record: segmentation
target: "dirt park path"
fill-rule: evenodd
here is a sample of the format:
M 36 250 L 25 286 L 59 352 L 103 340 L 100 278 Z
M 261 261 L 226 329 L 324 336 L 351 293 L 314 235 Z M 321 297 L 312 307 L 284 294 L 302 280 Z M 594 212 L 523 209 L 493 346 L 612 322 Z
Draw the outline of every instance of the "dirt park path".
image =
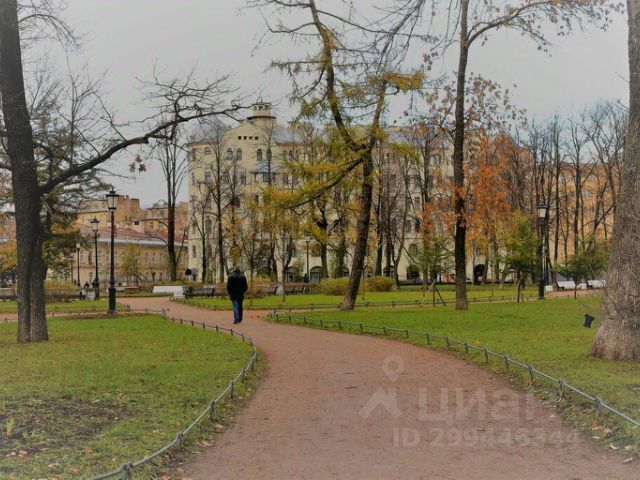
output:
M 552 409 L 541 405 L 523 391 L 511 387 L 506 379 L 446 354 L 386 339 L 344 334 L 266 322 L 255 312 L 247 312 L 241 331 L 250 334 L 267 358 L 268 370 L 249 405 L 239 411 L 234 426 L 216 437 L 215 445 L 203 453 L 196 455 L 185 469 L 184 477 L 195 480 L 214 479 L 397 479 L 492 479 L 640 479 L 640 460 L 623 463 L 624 457 L 609 451 L 561 422 Z M 170 309 L 170 315 L 186 319 L 224 324 L 232 324 L 231 312 L 212 312 L 174 303 L 162 298 L 125 299 L 133 308 Z

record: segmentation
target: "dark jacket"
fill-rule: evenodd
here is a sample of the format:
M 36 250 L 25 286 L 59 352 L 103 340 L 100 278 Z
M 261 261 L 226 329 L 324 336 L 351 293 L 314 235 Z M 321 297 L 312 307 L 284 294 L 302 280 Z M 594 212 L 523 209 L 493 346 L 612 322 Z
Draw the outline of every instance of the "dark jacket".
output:
M 248 288 L 247 280 L 245 276 L 242 272 L 234 271 L 228 276 L 227 283 L 227 291 L 229 295 L 232 300 L 243 300 L 245 291 L 246 292 Z

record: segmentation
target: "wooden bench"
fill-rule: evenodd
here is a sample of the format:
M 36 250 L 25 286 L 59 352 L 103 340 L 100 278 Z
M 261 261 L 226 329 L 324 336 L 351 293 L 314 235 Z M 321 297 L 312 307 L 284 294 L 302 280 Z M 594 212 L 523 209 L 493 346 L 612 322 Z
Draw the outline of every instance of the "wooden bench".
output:
M 590 289 L 600 289 L 605 288 L 606 284 L 606 280 L 588 280 L 587 283 L 587 287 Z
M 1 288 L 0 291 L 0 301 L 9 301 L 16 300 L 17 296 L 16 291 L 12 288 Z
M 214 297 L 216 288 L 215 286 L 188 286 L 184 288 L 184 298 L 207 298 Z
M 576 283 L 573 281 L 560 281 L 556 282 L 558 289 L 558 290 L 563 291 L 568 290 L 572 290 L 576 289 Z
M 307 293 L 307 284 L 301 284 L 295 283 L 297 284 L 285 284 L 285 293 L 290 294 L 303 294 Z
M 175 298 L 184 298 L 184 287 L 180 285 L 155 285 L 153 288 L 153 294 L 166 294 L 171 295 Z

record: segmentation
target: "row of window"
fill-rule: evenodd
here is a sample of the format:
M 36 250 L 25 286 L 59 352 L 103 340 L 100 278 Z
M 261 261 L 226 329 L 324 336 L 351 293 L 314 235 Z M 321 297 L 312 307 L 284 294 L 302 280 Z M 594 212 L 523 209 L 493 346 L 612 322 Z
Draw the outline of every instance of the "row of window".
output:
M 243 186 L 247 185 L 247 176 L 246 172 L 241 172 L 232 179 L 232 175 L 228 172 L 224 172 L 222 179 L 222 182 L 227 185 L 238 184 Z M 287 173 L 282 173 L 282 183 L 286 186 L 292 186 L 294 187 L 298 185 L 298 178 L 294 175 L 290 175 Z M 253 183 L 269 183 L 269 172 L 253 173 Z M 207 169 L 204 173 L 204 183 L 209 184 L 213 182 L 213 174 L 211 170 Z M 195 172 L 192 172 L 191 177 L 191 182 L 192 186 L 197 186 L 197 177 Z M 278 173 L 271 173 L 271 184 L 277 183 Z
M 242 160 L 243 153 L 241 148 L 237 148 L 235 151 L 235 156 L 232 148 L 227 148 L 225 158 L 227 160 L 235 160 L 239 161 Z M 259 147 L 256 151 L 256 158 L 258 162 L 262 162 L 265 158 L 269 161 L 272 157 L 271 149 L 267 148 L 266 151 Z M 281 155 L 282 160 L 286 161 L 287 159 L 292 160 L 298 159 L 298 152 L 293 150 L 282 150 Z M 203 152 L 206 156 L 212 154 L 212 149 L 209 147 L 205 147 Z M 191 153 L 191 158 L 196 159 L 196 149 L 193 149 Z M 255 138 L 256 140 L 260 137 L 249 137 L 249 139 Z

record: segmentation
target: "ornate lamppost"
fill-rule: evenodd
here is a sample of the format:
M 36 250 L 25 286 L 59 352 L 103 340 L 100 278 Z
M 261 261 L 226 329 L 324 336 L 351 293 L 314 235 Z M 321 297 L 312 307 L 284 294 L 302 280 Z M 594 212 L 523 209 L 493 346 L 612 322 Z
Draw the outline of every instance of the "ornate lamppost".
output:
M 81 245 L 78 241 L 76 244 L 76 257 L 77 277 L 77 281 L 76 283 L 78 287 L 81 287 L 80 276 L 80 249 Z
M 94 290 L 94 299 L 99 301 L 100 291 L 99 275 L 98 264 L 98 236 L 99 220 L 95 216 L 91 221 L 91 227 L 94 234 L 95 258 L 95 270 L 94 279 L 92 283 Z
M 116 314 L 116 299 L 115 276 L 114 268 L 115 266 L 115 212 L 117 207 L 117 203 L 119 195 L 114 192 L 116 191 L 112 188 L 106 196 L 108 209 L 111 215 L 111 226 L 110 259 L 110 276 L 108 294 L 108 314 Z
M 538 299 L 543 300 L 545 297 L 545 270 L 544 266 L 545 262 L 545 223 L 547 212 L 547 207 L 544 203 L 540 203 L 537 208 L 537 214 L 539 233 L 539 250 L 538 248 L 539 256 L 539 292 Z

